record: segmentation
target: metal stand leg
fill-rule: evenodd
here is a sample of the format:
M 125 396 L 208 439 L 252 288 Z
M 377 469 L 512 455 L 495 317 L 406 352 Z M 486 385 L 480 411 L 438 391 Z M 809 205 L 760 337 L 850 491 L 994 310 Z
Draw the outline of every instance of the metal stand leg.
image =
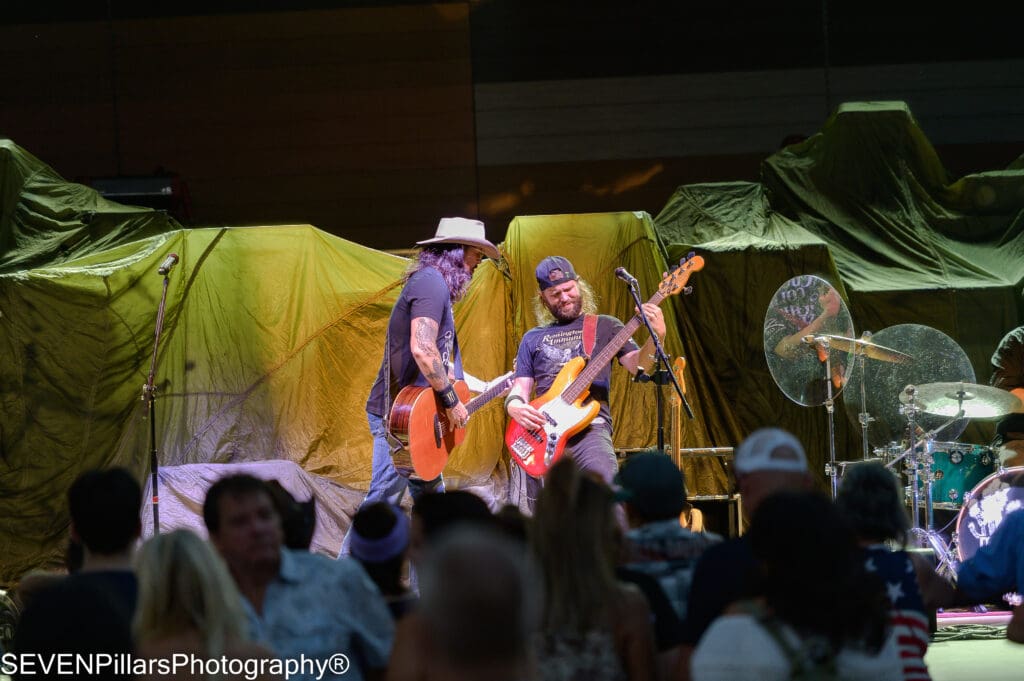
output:
M 932 499 L 932 488 L 934 477 L 932 467 L 933 433 L 927 434 L 923 440 L 917 440 L 916 414 L 919 408 L 916 403 L 916 388 L 908 385 L 904 392 L 908 398 L 901 408 L 907 419 L 909 446 L 905 469 L 909 467 L 912 501 L 912 518 L 911 537 L 916 545 L 925 548 L 931 548 L 936 556 L 936 572 L 955 575 L 957 564 L 953 557 L 952 551 L 943 538 L 934 528 L 934 509 Z M 921 526 L 921 482 L 922 474 L 924 481 L 924 527 Z M 924 451 L 920 455 L 918 451 L 920 445 Z

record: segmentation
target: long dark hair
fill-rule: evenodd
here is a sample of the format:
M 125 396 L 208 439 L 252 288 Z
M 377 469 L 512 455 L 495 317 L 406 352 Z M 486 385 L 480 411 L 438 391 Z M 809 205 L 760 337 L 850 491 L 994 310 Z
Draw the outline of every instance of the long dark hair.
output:
M 464 262 L 464 246 L 457 244 L 442 244 L 424 247 L 405 273 L 405 281 L 416 272 L 428 267 L 432 267 L 440 272 L 448 287 L 453 302 L 460 300 L 465 294 L 468 289 L 472 274 L 466 270 Z
M 845 473 L 836 498 L 837 508 L 855 532 L 859 539 L 876 542 L 894 540 L 906 545 L 909 529 L 909 521 L 899 481 L 895 473 L 878 462 L 864 462 L 848 467 Z
M 772 612 L 804 637 L 824 636 L 835 652 L 846 645 L 875 652 L 881 649 L 887 632 L 888 604 L 881 580 L 867 572 L 859 555 L 854 534 L 830 499 L 814 492 L 786 492 L 770 495 L 758 507 L 751 524 L 749 535 L 752 549 L 759 565 L 760 587 Z

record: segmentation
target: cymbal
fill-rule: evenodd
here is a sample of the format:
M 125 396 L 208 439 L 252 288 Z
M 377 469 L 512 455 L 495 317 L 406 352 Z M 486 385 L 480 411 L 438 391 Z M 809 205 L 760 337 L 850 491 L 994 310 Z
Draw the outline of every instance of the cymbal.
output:
M 846 352 L 852 352 L 873 359 L 893 363 L 903 363 L 914 359 L 911 355 L 869 341 L 826 334 L 820 337 L 828 338 L 830 347 Z
M 948 417 L 955 417 L 963 410 L 963 417 L 975 419 L 997 418 L 1021 409 L 1021 401 L 1013 394 L 1005 390 L 985 385 L 960 382 L 941 382 L 920 385 L 916 386 L 917 401 L 922 405 L 923 412 Z M 906 403 L 910 398 L 904 394 L 900 394 L 900 401 Z

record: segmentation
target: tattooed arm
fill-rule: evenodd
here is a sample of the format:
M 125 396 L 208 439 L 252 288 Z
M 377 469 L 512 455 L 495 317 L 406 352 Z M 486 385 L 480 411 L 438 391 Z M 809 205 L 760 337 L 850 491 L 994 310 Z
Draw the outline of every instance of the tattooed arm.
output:
M 413 357 L 423 375 L 434 390 L 441 391 L 447 387 L 449 380 L 436 341 L 438 330 L 438 322 L 428 317 L 418 317 L 413 319 L 411 325 L 410 348 Z
M 428 317 L 415 317 L 411 324 L 410 347 L 411 353 L 421 372 L 434 390 L 440 392 L 446 389 L 450 384 L 450 380 L 446 370 L 436 343 L 438 331 L 438 322 Z M 462 427 L 468 419 L 468 413 L 461 401 L 448 410 L 449 421 L 457 427 Z

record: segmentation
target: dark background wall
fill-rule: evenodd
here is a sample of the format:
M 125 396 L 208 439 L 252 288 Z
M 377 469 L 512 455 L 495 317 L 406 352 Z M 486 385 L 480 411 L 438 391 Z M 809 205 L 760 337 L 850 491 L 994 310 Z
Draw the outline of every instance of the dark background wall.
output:
M 985 2 L 944 10 L 922 3 L 849 3 L 527 2 L 516 0 L 435 3 L 209 2 L 142 3 L 110 0 L 106 2 L 18 3 L 6 8 L 0 32 L 0 135 L 9 137 L 72 180 L 177 173 L 187 189 L 188 202 L 173 207 L 188 225 L 307 223 L 376 248 L 403 248 L 432 231 L 437 218 L 446 214 L 479 215 L 497 241 L 514 215 L 636 210 L 656 213 L 680 183 L 758 179 L 761 160 L 788 138 L 814 134 L 841 101 L 877 99 L 906 100 L 953 176 L 1005 166 L 1024 151 L 1024 44 L 1017 37 L 1022 11 Z

